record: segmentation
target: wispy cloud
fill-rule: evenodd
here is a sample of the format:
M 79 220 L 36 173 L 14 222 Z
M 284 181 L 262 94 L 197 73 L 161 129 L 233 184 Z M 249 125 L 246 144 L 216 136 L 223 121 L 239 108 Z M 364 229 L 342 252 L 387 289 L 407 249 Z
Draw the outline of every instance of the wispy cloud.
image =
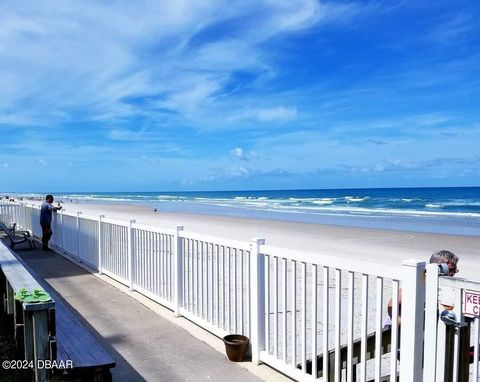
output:
M 138 1 L 134 6 L 123 2 L 86 2 L 79 4 L 52 0 L 44 4 L 4 2 L 0 5 L 0 163 L 11 163 L 1 171 L 13 174 L 13 167 L 24 169 L 39 184 L 44 181 L 31 167 L 54 166 L 64 172 L 63 180 L 79 185 L 88 184 L 109 187 L 113 179 L 151 188 L 174 187 L 221 182 L 253 187 L 265 178 L 273 188 L 279 181 L 299 187 L 328 179 L 329 185 L 342 184 L 344 174 L 378 176 L 379 182 L 397 174 L 421 174 L 420 179 L 431 179 L 426 167 L 438 176 L 441 166 L 450 177 L 467 170 L 478 183 L 478 131 L 480 88 L 478 41 L 474 37 L 480 28 L 473 22 L 480 16 L 480 6 L 444 3 L 425 3 L 297 0 L 285 1 L 262 0 L 255 2 L 218 0 Z M 93 180 L 92 167 L 102 180 Z
M 126 141 L 133 141 L 141 139 L 146 129 L 142 129 L 138 131 L 134 131 L 122 128 L 117 128 L 119 129 L 112 129 L 108 131 L 108 137 L 113 140 Z
M 345 6 L 341 9 L 330 4 L 322 5 L 313 0 L 299 0 L 284 4 L 268 1 L 250 4 L 211 0 L 198 3 L 189 1 L 167 2 L 141 2 L 132 7 L 119 4 L 86 3 L 81 6 L 54 1 L 42 5 L 31 3 L 20 8 L 11 3 L 2 5 L 0 42 L 5 54 L 0 70 L 1 86 L 1 108 L 10 111 L 9 123 L 22 122 L 17 105 L 24 106 L 21 113 L 29 112 L 37 118 L 37 123 L 45 123 L 56 120 L 43 112 L 46 108 L 71 115 L 82 109 L 84 119 L 94 119 L 100 116 L 121 117 L 141 115 L 145 108 L 137 108 L 127 100 L 131 97 L 146 97 L 155 95 L 160 100 L 150 105 L 152 111 L 165 108 L 191 116 L 200 108 L 212 107 L 211 103 L 225 91 L 224 87 L 235 71 L 248 70 L 259 75 L 271 68 L 261 44 L 282 33 L 305 29 L 319 22 L 341 19 L 343 14 L 352 13 L 351 7 Z M 246 23 L 255 24 L 255 28 L 245 29 L 240 26 L 233 30 L 230 37 L 209 40 L 198 36 L 224 22 L 244 17 Z M 258 112 L 259 119 L 270 120 L 291 116 L 292 112 L 279 107 Z
M 474 24 L 476 21 L 471 14 L 463 13 L 450 13 L 445 16 L 443 21 L 435 26 L 432 32 L 427 36 L 436 43 L 445 44 L 458 43 L 462 38 L 474 29 Z
M 240 160 L 245 161 L 250 161 L 254 159 L 258 159 L 258 157 L 257 153 L 253 150 L 247 151 L 239 147 L 236 148 L 231 150 L 230 153 L 232 156 Z

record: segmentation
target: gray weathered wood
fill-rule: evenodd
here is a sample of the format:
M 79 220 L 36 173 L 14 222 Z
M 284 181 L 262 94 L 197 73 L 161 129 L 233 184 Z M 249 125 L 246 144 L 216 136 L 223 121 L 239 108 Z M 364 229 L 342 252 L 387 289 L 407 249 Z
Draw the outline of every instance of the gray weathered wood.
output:
M 115 362 L 69 308 L 58 296 L 50 285 L 39 277 L 19 258 L 6 247 L 0 243 L 0 266 L 5 275 L 14 284 L 14 289 L 24 287 L 29 290 L 36 289 L 45 289 L 54 301 L 46 303 L 23 304 L 25 315 L 33 315 L 35 329 L 40 319 L 44 325 L 48 325 L 48 314 L 46 309 L 55 307 L 55 322 L 57 357 L 56 361 L 72 361 L 75 369 L 97 369 L 107 370 L 115 366 Z M 41 341 L 48 348 L 49 340 L 43 334 L 35 333 L 35 341 Z M 47 350 L 42 348 L 46 355 L 44 359 L 49 359 Z M 38 359 L 37 351 L 35 346 L 35 359 Z M 38 312 L 42 318 L 36 319 Z M 47 318 L 43 318 L 44 311 Z
M 33 338 L 34 334 L 33 327 L 33 317 L 32 312 L 26 311 L 24 313 L 24 339 L 25 355 L 25 359 L 29 361 L 34 360 L 34 342 Z
M 57 361 L 65 361 L 69 360 L 73 361 L 74 368 L 110 368 L 115 366 L 115 362 L 111 357 L 71 311 L 65 303 L 57 296 L 55 292 L 49 285 L 45 283 L 44 287 L 54 299 L 56 303 L 55 313 L 56 319 Z
M 7 314 L 14 314 L 14 309 L 15 305 L 14 300 L 14 295 L 15 293 L 12 287 L 8 281 L 7 279 L 6 284 L 6 292 Z
M 30 291 L 36 289 L 42 289 L 42 287 L 34 277 L 26 269 L 22 261 L 2 243 L 0 243 L 0 268 L 7 280 L 10 287 L 10 291 L 7 284 L 7 291 L 8 305 L 7 310 L 8 314 L 13 314 L 13 308 L 14 294 L 22 288 L 25 288 Z M 40 310 L 47 309 L 54 306 L 54 301 L 49 302 L 29 303 L 24 303 L 23 306 L 25 310 Z
M 381 355 L 386 354 L 391 352 L 391 328 L 384 328 L 382 332 L 382 342 Z M 365 355 L 367 361 L 375 357 L 375 333 L 372 333 L 367 336 L 367 350 Z M 357 340 L 353 342 L 353 353 L 352 364 L 355 366 L 361 362 L 361 340 Z M 329 366 L 329 380 L 334 377 L 335 368 L 331 366 L 334 365 L 335 353 L 334 349 L 328 352 Z M 347 366 L 347 345 L 341 347 L 340 351 L 341 367 L 344 370 Z M 319 354 L 317 357 L 317 378 L 323 377 L 323 354 Z M 307 374 L 312 374 L 312 361 L 307 359 L 306 370 Z M 300 364 L 296 367 L 300 368 Z
M 48 380 L 48 376 L 49 372 L 45 367 L 39 367 L 37 361 L 41 360 L 44 361 L 50 359 L 49 352 L 49 344 L 48 321 L 48 311 L 46 310 L 42 311 L 39 310 L 31 312 L 33 319 L 34 349 L 35 369 L 35 381 L 42 382 Z

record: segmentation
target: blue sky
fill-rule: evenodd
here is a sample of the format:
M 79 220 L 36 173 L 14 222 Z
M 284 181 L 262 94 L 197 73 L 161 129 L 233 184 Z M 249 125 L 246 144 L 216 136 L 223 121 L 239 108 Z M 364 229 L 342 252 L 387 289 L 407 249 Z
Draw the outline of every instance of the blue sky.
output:
M 480 4 L 475 1 L 368 1 L 256 0 L 149 1 L 69 2 L 54 0 L 39 2 L 2 1 L 0 5 L 0 191 L 141 191 L 429 186 L 480 186 Z

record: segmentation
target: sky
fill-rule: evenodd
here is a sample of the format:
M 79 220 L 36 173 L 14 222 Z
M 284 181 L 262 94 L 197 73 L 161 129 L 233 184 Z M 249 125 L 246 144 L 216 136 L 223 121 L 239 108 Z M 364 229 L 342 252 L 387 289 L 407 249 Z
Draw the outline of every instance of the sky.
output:
M 5 0 L 0 3 L 0 190 L 13 192 L 146 191 L 457 186 L 480 186 L 480 41 L 480 4 L 476 1 L 396 1 L 233 0 L 97 1 L 67 2 L 59 0 L 24 2 Z

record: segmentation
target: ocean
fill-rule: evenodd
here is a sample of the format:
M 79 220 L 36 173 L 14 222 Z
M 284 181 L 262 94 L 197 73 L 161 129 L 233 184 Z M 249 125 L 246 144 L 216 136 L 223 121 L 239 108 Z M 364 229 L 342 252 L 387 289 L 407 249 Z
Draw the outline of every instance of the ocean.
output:
M 452 187 L 450 188 L 402 188 L 346 189 L 290 190 L 178 192 L 138 192 L 56 193 L 56 200 L 64 200 L 75 199 L 83 202 L 104 203 L 122 203 L 146 205 L 159 211 L 208 214 L 315 223 L 359 227 L 480 236 L 480 187 Z

